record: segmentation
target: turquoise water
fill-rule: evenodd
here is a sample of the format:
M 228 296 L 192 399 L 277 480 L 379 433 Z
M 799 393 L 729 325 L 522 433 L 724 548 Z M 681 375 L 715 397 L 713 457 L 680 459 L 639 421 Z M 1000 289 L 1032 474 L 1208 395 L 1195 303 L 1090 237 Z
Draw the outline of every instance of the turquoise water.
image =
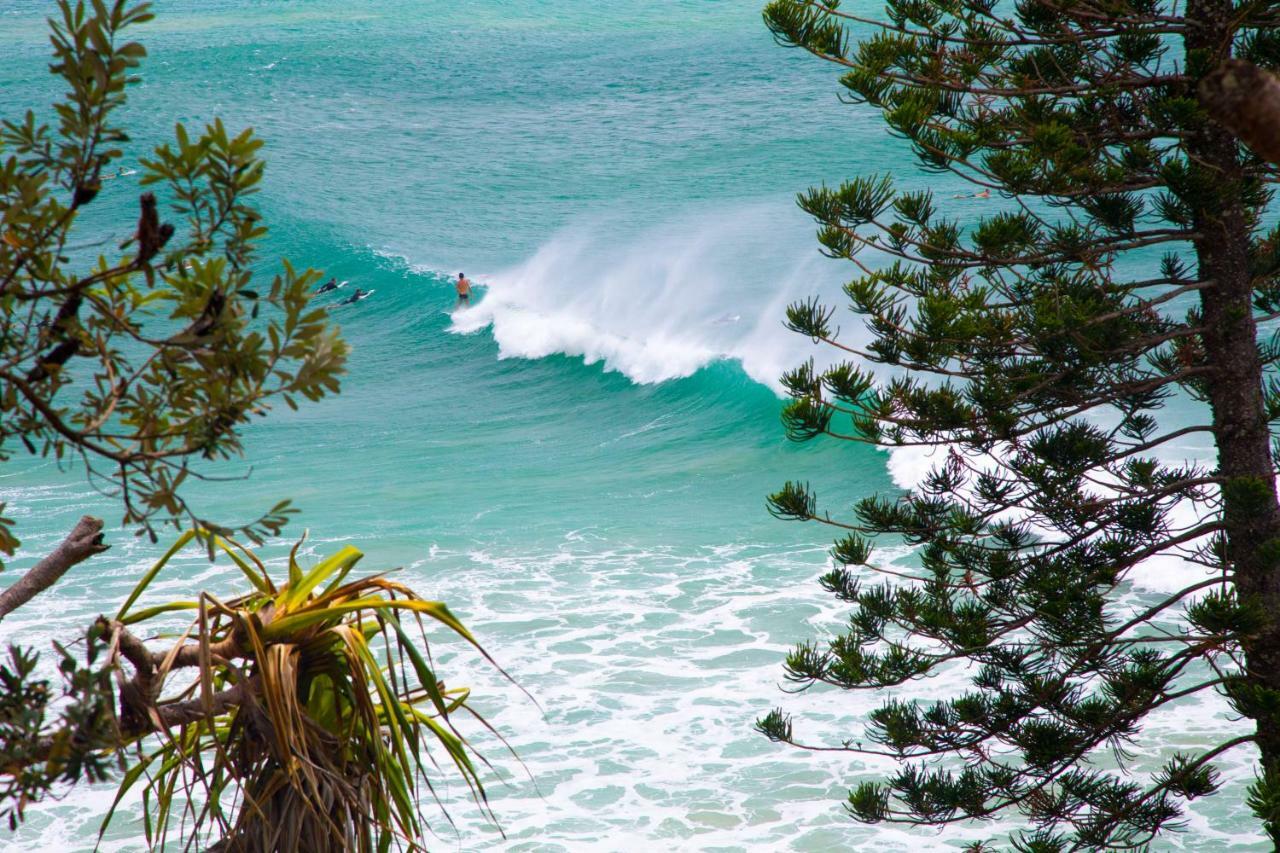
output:
M 453 790 L 457 832 L 438 820 L 439 848 L 536 850 L 930 849 L 989 834 L 988 827 L 945 836 L 856 826 L 839 809 L 846 787 L 884 765 L 778 748 L 751 731 L 752 720 L 782 701 L 802 713 L 812 739 L 852 737 L 875 698 L 827 694 L 787 700 L 779 691 L 781 657 L 794 641 L 838 628 L 842 614 L 814 582 L 825 566 L 823 532 L 770 519 L 763 498 L 786 479 L 814 480 L 835 508 L 856 494 L 893 487 L 885 455 L 860 446 L 789 446 L 778 422 L 777 374 L 811 354 L 809 343 L 781 329 L 782 307 L 793 298 L 836 292 L 847 270 L 822 258 L 793 194 L 809 185 L 892 168 L 908 183 L 950 184 L 912 172 L 904 149 L 872 115 L 838 104 L 833 70 L 771 43 L 754 2 L 449 3 L 221 2 L 158 4 L 159 18 L 137 33 L 151 50 L 125 119 L 138 143 L 163 140 L 175 121 L 253 126 L 267 141 L 268 177 L 259 204 L 273 230 L 263 257 L 287 256 L 375 294 L 333 313 L 354 349 L 341 397 L 257 424 L 247 434 L 249 479 L 200 486 L 195 496 L 217 518 L 245 518 L 287 495 L 304 510 L 290 531 L 311 530 L 311 553 L 351 542 L 427 595 L 447 600 L 535 700 L 519 697 L 472 656 L 441 647 L 528 766 L 503 761 L 490 787 L 506 842 Z M 159 549 L 116 531 L 112 553 L 72 572 L 44 603 L 5 622 L 7 636 L 42 645 L 119 601 Z M 11 464 L 0 483 L 32 559 L 86 510 L 116 519 L 118 509 L 51 464 Z M 0 1 L 0 114 L 46 104 L 57 90 L 43 72 L 45 3 Z M 79 789 L 36 812 L 8 849 L 88 850 L 109 789 Z M 1192 826 L 1218 850 L 1255 841 L 1236 801 L 1220 797 Z M 235 588 L 224 568 L 193 559 L 179 563 L 156 597 Z M 113 180 L 91 212 L 92 224 L 128 237 L 137 186 Z M 1187 744 L 1223 725 L 1219 707 L 1184 707 L 1168 728 Z M 461 269 L 481 285 L 479 305 L 452 316 L 451 276 Z M 106 848 L 139 850 L 140 824 L 118 823 Z

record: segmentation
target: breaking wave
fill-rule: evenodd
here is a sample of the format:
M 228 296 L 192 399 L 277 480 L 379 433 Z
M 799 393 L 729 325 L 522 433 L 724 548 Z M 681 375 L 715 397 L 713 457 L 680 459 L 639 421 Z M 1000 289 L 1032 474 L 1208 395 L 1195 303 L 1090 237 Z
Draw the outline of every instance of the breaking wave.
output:
M 637 383 L 651 383 L 688 376 L 715 360 L 736 359 L 753 379 L 776 389 L 779 373 L 814 354 L 812 343 L 782 327 L 786 304 L 817 294 L 836 299 L 846 267 L 820 256 L 808 218 L 783 202 L 754 202 L 724 210 L 689 214 L 633 232 L 620 220 L 600 220 L 562 230 L 521 263 L 484 278 L 487 289 L 475 306 L 455 313 L 451 331 L 468 334 L 491 328 L 502 357 L 540 358 L 555 354 L 576 356 L 621 373 Z

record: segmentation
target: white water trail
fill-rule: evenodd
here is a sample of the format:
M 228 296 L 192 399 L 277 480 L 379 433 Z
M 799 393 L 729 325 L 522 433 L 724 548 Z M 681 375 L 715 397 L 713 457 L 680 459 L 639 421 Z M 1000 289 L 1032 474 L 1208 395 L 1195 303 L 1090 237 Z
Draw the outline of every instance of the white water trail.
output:
M 736 359 L 752 378 L 777 390 L 780 373 L 811 356 L 822 357 L 810 341 L 784 328 L 785 308 L 789 302 L 817 295 L 839 305 L 839 285 L 853 269 L 820 255 L 810 220 L 785 199 L 686 213 L 659 224 L 633 230 L 618 218 L 592 220 L 560 231 L 525 261 L 481 280 L 488 289 L 475 306 L 455 313 L 451 331 L 470 334 L 490 327 L 502 357 L 539 358 L 559 353 L 574 356 L 621 373 L 637 383 L 651 383 L 688 376 L 715 360 Z

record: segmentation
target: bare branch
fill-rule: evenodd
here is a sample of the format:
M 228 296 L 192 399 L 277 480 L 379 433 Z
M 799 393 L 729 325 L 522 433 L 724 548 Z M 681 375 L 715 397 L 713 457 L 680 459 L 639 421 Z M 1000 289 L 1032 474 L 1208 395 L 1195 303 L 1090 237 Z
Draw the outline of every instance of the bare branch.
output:
M 89 557 L 102 552 L 110 547 L 103 542 L 103 520 L 84 515 L 64 540 L 48 555 L 42 559 L 15 583 L 0 593 L 0 620 L 56 582 L 68 570 Z

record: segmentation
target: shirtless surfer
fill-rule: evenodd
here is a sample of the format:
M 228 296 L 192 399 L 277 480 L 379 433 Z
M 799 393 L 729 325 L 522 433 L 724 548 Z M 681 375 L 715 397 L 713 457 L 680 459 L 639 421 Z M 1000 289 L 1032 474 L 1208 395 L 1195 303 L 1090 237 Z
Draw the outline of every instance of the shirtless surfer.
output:
M 471 281 L 465 277 L 464 273 L 459 272 L 457 280 L 455 284 L 458 297 L 457 307 L 470 304 L 471 292 Z

